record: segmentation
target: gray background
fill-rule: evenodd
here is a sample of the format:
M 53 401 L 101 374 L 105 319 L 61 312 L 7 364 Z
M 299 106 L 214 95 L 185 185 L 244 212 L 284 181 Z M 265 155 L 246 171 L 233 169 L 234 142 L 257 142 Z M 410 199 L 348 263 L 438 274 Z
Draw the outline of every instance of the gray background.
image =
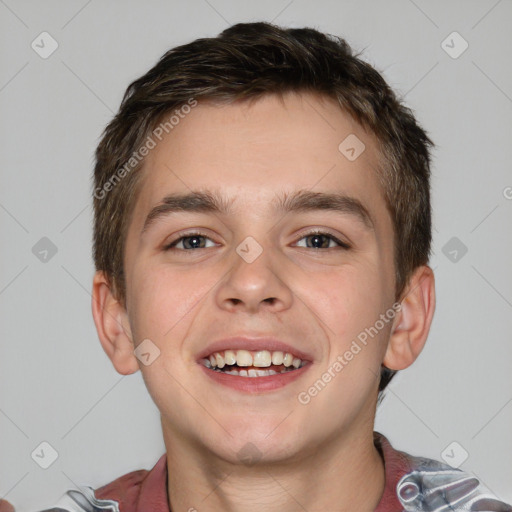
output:
M 225 0 L 161 1 L 28 1 L 0 0 L 1 73 L 0 88 L 2 162 L 0 197 L 1 256 L 0 277 L 0 494 L 25 512 L 54 504 L 65 490 L 82 483 L 98 487 L 127 472 L 152 467 L 164 450 L 157 410 L 145 388 L 140 373 L 124 377 L 116 373 L 98 342 L 90 310 L 92 213 L 90 196 L 93 153 L 101 132 L 118 107 L 127 84 L 150 68 L 166 49 L 201 36 L 213 36 L 235 22 L 265 20 L 288 26 L 310 26 L 345 37 L 405 98 L 436 143 L 433 166 L 434 254 L 431 263 L 437 278 L 437 309 L 427 346 L 415 365 L 397 376 L 378 412 L 376 429 L 384 433 L 398 449 L 437 459 L 448 457 L 458 464 L 469 453 L 461 468 L 478 476 L 491 491 L 512 502 L 512 243 L 510 233 L 512 214 L 511 130 L 512 108 L 512 1 L 339 1 L 267 0 L 258 2 Z M 58 459 L 44 470 L 30 456 L 45 440 L 58 452 Z M 60 46 L 45 60 L 30 46 L 46 30 Z M 47 236 L 58 250 L 42 261 L 38 241 Z M 459 53 L 465 43 L 457 36 L 445 39 L 456 30 L 470 46 L 456 59 L 446 52 Z

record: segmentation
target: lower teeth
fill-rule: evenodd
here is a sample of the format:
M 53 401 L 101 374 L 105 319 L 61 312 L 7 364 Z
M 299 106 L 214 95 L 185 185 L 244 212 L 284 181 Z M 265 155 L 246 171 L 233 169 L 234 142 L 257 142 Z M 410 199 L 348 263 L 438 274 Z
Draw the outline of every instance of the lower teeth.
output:
M 248 370 L 243 369 L 239 370 L 233 369 L 224 371 L 217 368 L 212 368 L 212 370 L 217 372 L 236 376 L 249 377 L 262 377 L 266 376 L 275 375 L 284 373 L 295 370 L 293 366 L 291 367 L 287 367 L 282 370 L 278 372 L 274 370 L 256 370 L 252 369 Z

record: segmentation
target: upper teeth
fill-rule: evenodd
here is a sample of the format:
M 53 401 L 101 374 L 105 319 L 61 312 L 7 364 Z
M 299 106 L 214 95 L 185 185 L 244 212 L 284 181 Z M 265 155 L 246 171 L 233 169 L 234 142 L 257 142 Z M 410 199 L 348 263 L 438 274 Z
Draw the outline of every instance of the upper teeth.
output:
M 222 368 L 226 365 L 236 365 L 244 367 L 252 366 L 257 367 L 268 367 L 272 365 L 284 365 L 286 368 L 292 366 L 296 369 L 305 364 L 302 360 L 293 356 L 292 354 L 279 351 L 272 351 L 264 350 L 252 352 L 245 350 L 226 350 L 223 352 L 214 352 L 207 358 L 203 359 L 203 364 L 208 367 L 215 367 Z

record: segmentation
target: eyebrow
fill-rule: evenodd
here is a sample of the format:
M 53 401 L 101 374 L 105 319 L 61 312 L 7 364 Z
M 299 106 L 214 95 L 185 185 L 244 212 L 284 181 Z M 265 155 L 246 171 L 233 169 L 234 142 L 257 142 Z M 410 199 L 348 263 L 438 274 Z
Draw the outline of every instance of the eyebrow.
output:
M 374 230 L 375 223 L 366 207 L 356 198 L 337 193 L 314 192 L 307 190 L 299 190 L 299 191 L 276 196 L 270 205 L 279 213 L 318 211 L 331 211 L 354 216 L 365 225 L 368 230 Z M 177 212 L 208 213 L 229 215 L 232 211 L 233 199 L 229 201 L 223 195 L 209 191 L 194 191 L 186 194 L 171 194 L 166 196 L 150 211 L 145 220 L 141 234 L 159 219 Z

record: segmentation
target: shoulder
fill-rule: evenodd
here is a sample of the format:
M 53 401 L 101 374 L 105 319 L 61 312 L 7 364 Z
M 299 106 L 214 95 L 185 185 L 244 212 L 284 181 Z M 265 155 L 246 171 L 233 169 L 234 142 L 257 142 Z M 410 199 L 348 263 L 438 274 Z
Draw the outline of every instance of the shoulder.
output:
M 122 504 L 127 503 L 134 503 L 138 500 L 143 483 L 150 471 L 141 469 L 141 470 L 132 471 L 95 490 L 94 495 L 97 500 L 115 501 Z
M 406 512 L 421 511 L 429 512 L 446 509 L 458 511 L 477 510 L 489 512 L 512 512 L 512 506 L 500 501 L 497 497 L 486 492 L 481 485 L 477 477 L 473 475 L 457 469 L 452 468 L 434 460 L 422 458 L 414 470 L 402 476 L 396 488 L 397 496 Z
M 475 476 L 435 460 L 423 457 L 414 456 L 394 449 L 386 438 L 381 434 L 375 432 L 375 443 L 380 449 L 384 460 L 386 475 L 386 491 L 382 500 L 397 500 L 403 512 L 431 512 L 443 510 L 465 511 L 472 510 L 478 510 L 490 512 L 512 512 L 512 506 L 501 501 L 496 497 L 484 491 L 479 480 Z M 382 511 L 386 510 L 387 503 L 382 502 Z
M 161 498 L 153 510 L 157 512 L 167 512 L 166 489 L 167 472 L 166 467 L 166 455 L 164 454 L 151 470 L 142 469 L 130 472 L 96 489 L 89 486 L 80 486 L 76 489 L 67 491 L 53 508 L 44 510 L 39 512 L 138 512 L 138 504 L 151 500 L 156 496 L 165 496 Z

